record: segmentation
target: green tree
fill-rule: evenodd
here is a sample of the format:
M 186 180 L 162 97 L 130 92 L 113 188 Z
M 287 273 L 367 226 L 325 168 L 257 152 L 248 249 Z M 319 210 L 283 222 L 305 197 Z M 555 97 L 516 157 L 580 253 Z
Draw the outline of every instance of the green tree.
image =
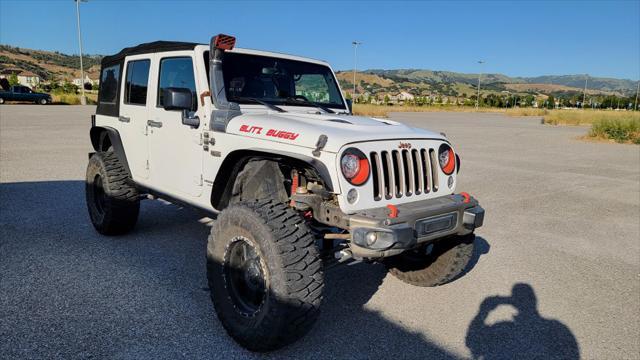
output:
M 555 99 L 553 95 L 549 95 L 549 96 L 547 100 L 547 108 L 549 109 L 553 109 L 555 105 Z
M 76 94 L 78 91 L 78 86 L 69 82 L 66 79 L 62 86 L 62 89 L 64 93 L 71 94 Z
M 529 106 L 533 105 L 534 101 L 535 101 L 535 97 L 532 95 L 530 94 L 525 97 L 525 106 Z
M 14 86 L 19 84 L 19 82 L 16 74 L 14 73 L 12 73 L 9 77 L 8 81 L 9 81 L 10 86 Z
M 390 100 L 389 96 L 387 95 L 385 95 L 384 98 L 384 104 L 389 104 Z

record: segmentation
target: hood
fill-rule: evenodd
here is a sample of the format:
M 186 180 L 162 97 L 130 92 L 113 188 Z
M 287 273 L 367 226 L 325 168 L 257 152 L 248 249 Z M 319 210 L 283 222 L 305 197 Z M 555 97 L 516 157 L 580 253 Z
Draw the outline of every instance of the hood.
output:
M 320 135 L 326 135 L 328 139 L 323 151 L 338 152 L 340 148 L 346 144 L 367 141 L 388 140 L 425 139 L 446 139 L 440 134 L 417 128 L 413 128 L 391 120 L 358 116 L 331 114 L 318 114 L 294 112 L 279 113 L 275 112 L 259 113 L 245 113 L 232 119 L 227 125 L 227 132 L 239 135 L 253 137 L 302 146 L 314 149 Z

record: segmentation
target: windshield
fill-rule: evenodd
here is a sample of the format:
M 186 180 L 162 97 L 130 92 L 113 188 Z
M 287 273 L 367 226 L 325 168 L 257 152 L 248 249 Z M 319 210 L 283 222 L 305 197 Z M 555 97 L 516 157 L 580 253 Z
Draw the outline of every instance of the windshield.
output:
M 250 104 L 259 100 L 277 105 L 307 106 L 312 107 L 316 104 L 331 108 L 345 109 L 341 93 L 334 77 L 329 67 L 318 64 L 272 57 L 227 52 L 224 56 L 223 65 L 223 74 L 227 99 L 230 101 L 242 104 Z

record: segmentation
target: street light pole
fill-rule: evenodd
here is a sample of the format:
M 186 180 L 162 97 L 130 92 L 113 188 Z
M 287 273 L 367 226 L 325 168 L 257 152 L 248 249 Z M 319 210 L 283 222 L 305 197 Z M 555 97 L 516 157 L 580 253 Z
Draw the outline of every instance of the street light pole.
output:
M 362 43 L 357 41 L 353 41 L 352 44 L 354 47 L 354 62 L 353 81 L 353 100 L 355 103 L 356 95 L 356 82 L 357 62 L 357 49 L 358 45 L 361 45 Z
M 640 90 L 640 81 L 638 81 L 637 90 L 635 100 L 634 106 L 634 110 L 638 110 L 638 93 Z
M 476 103 L 476 109 L 480 108 L 479 107 L 480 93 L 480 81 L 482 72 L 480 71 L 478 75 L 478 91 Z M 479 59 L 478 64 L 482 65 L 485 62 Z
M 81 98 L 80 100 L 82 105 L 86 105 L 86 101 L 84 85 L 84 73 L 82 53 L 82 42 L 81 38 L 80 17 L 80 10 L 79 6 L 80 2 L 87 2 L 87 0 L 73 0 L 76 2 L 77 18 L 78 39 L 79 43 L 79 48 L 81 79 Z
M 588 74 L 586 74 L 585 77 L 585 85 L 583 95 L 583 100 L 582 109 L 584 109 L 584 106 L 586 102 L 586 94 L 587 88 Z

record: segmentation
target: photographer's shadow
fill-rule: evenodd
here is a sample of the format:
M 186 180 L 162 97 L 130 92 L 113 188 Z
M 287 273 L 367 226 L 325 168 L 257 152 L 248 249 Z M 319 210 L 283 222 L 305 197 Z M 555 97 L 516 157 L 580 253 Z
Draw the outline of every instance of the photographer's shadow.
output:
M 470 324 L 466 338 L 466 345 L 470 350 L 474 359 L 572 359 L 579 359 L 579 349 L 576 339 L 569 328 L 558 320 L 543 318 L 537 310 L 537 300 L 534 290 L 530 285 L 523 283 L 517 283 L 513 287 L 511 296 L 506 297 L 494 296 L 488 297 L 483 301 L 477 314 Z M 517 314 L 513 317 L 512 321 L 501 321 L 490 325 L 486 323 L 489 314 L 501 305 L 511 306 L 517 310 Z

